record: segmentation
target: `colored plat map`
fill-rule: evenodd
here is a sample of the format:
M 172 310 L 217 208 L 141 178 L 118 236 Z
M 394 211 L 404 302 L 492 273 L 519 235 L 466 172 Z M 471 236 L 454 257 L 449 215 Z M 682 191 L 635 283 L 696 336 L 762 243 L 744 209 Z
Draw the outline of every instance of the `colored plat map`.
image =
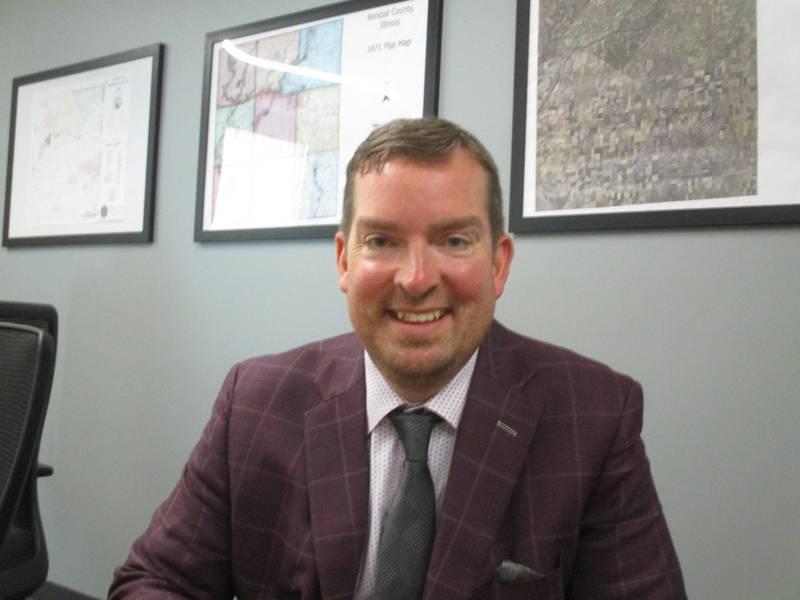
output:
M 263 148 L 268 143 L 271 161 L 276 164 L 274 153 L 286 152 L 295 156 L 287 158 L 285 164 L 300 165 L 293 177 L 302 183 L 292 198 L 271 198 L 257 192 L 251 201 L 267 203 L 292 203 L 290 213 L 282 216 L 297 220 L 311 220 L 337 216 L 337 187 L 339 152 L 339 108 L 340 84 L 304 74 L 309 70 L 335 75 L 341 73 L 342 23 L 339 19 L 237 45 L 237 49 L 257 59 L 303 69 L 302 74 L 248 63 L 232 56 L 223 48 L 219 49 L 214 148 L 214 188 L 212 206 L 217 204 L 221 176 L 238 157 L 228 151 L 234 138 L 250 137 Z M 251 208 L 251 212 L 260 213 L 265 211 Z M 299 151 L 301 160 L 295 160 Z

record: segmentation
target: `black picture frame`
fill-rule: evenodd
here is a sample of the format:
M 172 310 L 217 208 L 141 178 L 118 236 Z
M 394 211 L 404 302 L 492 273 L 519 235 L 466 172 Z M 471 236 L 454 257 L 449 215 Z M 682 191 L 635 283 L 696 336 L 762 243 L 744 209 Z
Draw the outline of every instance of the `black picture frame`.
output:
M 206 35 L 198 166 L 194 240 L 200 242 L 332 237 L 338 228 L 344 165 L 355 147 L 353 131 L 359 130 L 358 143 L 378 123 L 396 117 L 431 116 L 437 114 L 442 14 L 442 0 L 408 0 L 401 2 L 381 0 L 351 0 L 212 32 Z M 348 91 L 364 72 L 364 82 L 379 66 L 382 73 L 406 77 L 414 83 L 398 90 L 397 101 L 388 94 L 359 112 L 355 96 Z M 280 102 L 296 107 L 316 93 L 337 112 L 320 110 L 318 117 L 310 113 L 285 119 L 295 131 L 264 133 L 270 127 L 279 128 Z M 225 144 L 234 149 L 234 134 L 239 142 L 260 148 L 271 157 L 242 167 L 233 160 L 221 165 Z M 311 47 L 328 43 L 339 52 L 338 73 L 315 68 Z M 296 209 L 302 217 L 286 216 L 290 197 L 293 208 L 304 202 L 306 207 L 325 207 L 323 218 L 310 217 Z M 336 134 L 328 134 L 329 148 L 313 155 L 302 153 L 334 128 Z M 247 90 L 238 104 L 229 85 L 237 76 Z M 408 53 L 407 71 L 388 61 L 393 52 L 400 57 Z M 306 199 L 305 181 L 313 181 L 320 195 L 314 199 Z M 236 208 L 242 197 L 257 198 L 256 208 Z M 247 125 L 239 130 L 227 125 L 242 115 Z M 310 143 L 299 142 L 301 127 L 315 132 L 306 138 Z M 306 54 L 293 55 L 294 44 L 306 44 Z M 281 216 L 251 216 L 255 211 L 281 212 Z M 317 69 L 313 72 L 332 79 L 313 79 L 306 64 Z M 306 179 L 311 161 L 322 167 Z M 265 196 L 277 203 L 266 208 L 259 204 Z M 266 194 L 256 193 L 268 184 L 277 186 Z M 393 107 L 384 114 L 372 113 L 388 105 Z M 226 53 L 224 69 L 219 67 L 223 49 Z M 306 89 L 304 81 L 326 81 L 326 85 L 309 83 Z M 264 172 L 280 174 L 269 179 Z M 317 57 L 329 56 L 315 49 Z M 278 186 L 283 186 L 290 191 L 282 193 Z M 245 195 L 234 192 L 244 187 Z M 331 175 L 335 162 L 336 176 Z
M 3 236 L 3 246 L 10 247 L 113 243 L 145 243 L 152 242 L 164 45 L 158 43 L 20 77 L 13 79 Z
M 539 125 L 531 116 L 532 103 L 538 103 L 537 85 L 543 85 L 537 74 L 538 64 L 530 65 L 531 59 L 539 56 L 540 47 L 532 48 L 531 43 L 538 43 L 538 35 L 531 35 L 531 23 L 539 24 L 539 0 L 517 0 L 517 7 L 515 69 L 509 227 L 512 232 L 523 233 L 692 227 L 794 224 L 800 222 L 800 204 L 789 190 L 796 189 L 796 175 L 787 174 L 780 193 L 762 192 L 761 138 L 757 142 L 755 157 L 757 168 L 756 181 L 757 193 L 740 197 L 689 200 L 675 203 L 661 202 L 640 206 L 634 204 L 603 208 L 575 209 L 567 211 L 530 209 L 531 204 L 538 203 L 541 198 L 531 198 L 539 191 L 531 185 L 526 194 L 526 178 L 536 179 L 536 145 L 528 140 L 537 138 L 531 130 Z M 769 73 L 765 76 L 759 71 L 756 103 L 761 102 L 762 87 L 774 98 L 773 81 L 781 78 L 780 73 Z M 782 100 L 786 111 L 794 111 L 791 101 Z M 760 122 L 763 116 L 756 111 L 756 126 L 761 127 Z M 759 57 L 758 69 L 762 69 L 763 57 Z M 787 171 L 776 167 L 769 172 Z M 585 88 L 592 89 L 591 81 Z M 755 66 L 755 56 L 750 59 Z

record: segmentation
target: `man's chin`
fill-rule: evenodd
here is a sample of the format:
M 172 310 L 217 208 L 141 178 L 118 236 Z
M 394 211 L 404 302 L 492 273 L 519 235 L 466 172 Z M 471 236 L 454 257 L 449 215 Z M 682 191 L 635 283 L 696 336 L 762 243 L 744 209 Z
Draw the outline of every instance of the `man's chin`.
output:
M 378 365 L 386 377 L 405 382 L 409 384 L 418 381 L 426 384 L 434 380 L 438 380 L 447 372 L 451 370 L 452 360 L 438 354 L 426 353 L 421 353 L 413 357 L 388 357 L 382 366 Z

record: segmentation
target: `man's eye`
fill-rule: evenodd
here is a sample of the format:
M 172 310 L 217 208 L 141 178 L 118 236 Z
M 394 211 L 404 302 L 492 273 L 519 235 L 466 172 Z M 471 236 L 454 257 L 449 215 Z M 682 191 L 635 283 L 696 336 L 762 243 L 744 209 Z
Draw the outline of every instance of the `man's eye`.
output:
M 466 238 L 457 236 L 452 236 L 445 239 L 445 244 L 448 248 L 455 249 L 463 249 L 469 246 L 469 242 Z
M 385 248 L 389 246 L 389 241 L 386 237 L 382 236 L 371 236 L 365 240 L 365 244 L 367 248 L 372 249 L 380 249 Z

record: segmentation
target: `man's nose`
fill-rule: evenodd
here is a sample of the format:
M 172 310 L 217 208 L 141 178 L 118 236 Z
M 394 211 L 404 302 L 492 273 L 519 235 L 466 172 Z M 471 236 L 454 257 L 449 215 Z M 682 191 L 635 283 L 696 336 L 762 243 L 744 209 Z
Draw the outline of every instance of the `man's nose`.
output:
M 415 297 L 422 297 L 438 285 L 440 278 L 439 269 L 436 258 L 428 245 L 421 245 L 410 246 L 404 254 L 395 275 L 395 283 L 409 295 Z

